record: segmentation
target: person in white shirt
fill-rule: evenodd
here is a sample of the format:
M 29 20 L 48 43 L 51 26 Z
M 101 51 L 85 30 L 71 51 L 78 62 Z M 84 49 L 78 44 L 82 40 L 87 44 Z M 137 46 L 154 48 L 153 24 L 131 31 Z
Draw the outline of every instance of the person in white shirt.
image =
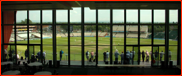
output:
M 5 59 L 7 59 L 7 50 L 5 48 L 4 51 Z
M 146 62 L 150 61 L 149 60 L 149 53 L 146 49 Z
M 89 62 L 89 51 L 86 52 L 86 57 Z
M 45 64 L 45 60 L 46 52 L 43 52 L 43 60 Z
M 106 61 L 108 61 L 109 56 L 109 52 L 107 50 L 106 55 Z
M 169 51 L 168 56 L 169 54 L 169 60 L 171 60 L 171 58 L 172 54 L 170 50 Z
M 161 53 L 160 51 L 160 61 L 162 61 L 162 58 L 164 54 L 163 50 Z

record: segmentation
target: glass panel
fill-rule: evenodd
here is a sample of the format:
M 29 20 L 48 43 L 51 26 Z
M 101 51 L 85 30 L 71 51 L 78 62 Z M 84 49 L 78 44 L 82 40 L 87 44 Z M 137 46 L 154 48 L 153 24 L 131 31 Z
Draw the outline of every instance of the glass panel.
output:
M 169 56 L 169 61 L 173 61 L 173 65 L 177 65 L 177 56 L 178 46 L 169 46 L 169 51 L 170 49 Z
M 4 43 L 10 43 L 14 44 L 15 43 L 14 30 L 14 26 L 12 25 L 8 25 L 6 26 L 5 24 L 3 31 L 4 29 L 4 36 L 1 37 L 4 37 Z M 8 29 L 11 28 L 13 29 Z
M 30 10 L 29 13 L 29 24 L 40 24 L 40 10 Z
M 86 46 L 87 45 L 96 45 L 96 26 L 94 25 L 85 25 L 84 27 L 85 31 L 84 29 L 85 33 L 84 31 L 85 38 L 84 41 Z
M 131 60 L 130 60 L 132 64 L 137 65 L 138 65 L 139 62 L 137 61 L 139 61 L 138 56 L 138 51 L 139 53 L 138 47 L 133 47 L 133 50 L 130 51 L 130 54 L 134 56 L 131 56 Z M 148 58 L 149 60 L 149 57 Z M 133 61 L 132 62 L 132 60 L 133 60 Z
M 72 9 L 74 10 L 70 10 L 70 23 L 81 23 L 81 8 L 79 7 L 75 8 Z
M 169 25 L 169 45 L 178 45 L 178 25 Z
M 141 25 L 140 28 L 140 44 L 151 44 L 151 41 L 152 29 L 151 25 Z
M 178 10 L 169 10 L 169 23 L 172 24 L 178 24 Z
M 152 16 L 151 12 L 152 14 L 151 10 L 140 10 L 140 23 L 143 24 L 151 24 L 152 20 L 150 19 L 152 19 L 151 16 L 152 18 L 151 14 Z
M 35 55 L 34 54 L 34 47 L 33 46 L 29 46 L 29 58 L 31 62 L 34 62 Z
M 28 55 L 28 52 L 27 45 L 17 45 L 17 57 L 18 55 L 20 59 L 22 56 L 24 60 L 26 57 L 26 60 L 28 60 L 28 56 L 31 55 L 31 54 Z M 27 51 L 25 55 L 25 53 L 26 49 Z
M 53 60 L 53 46 L 51 45 L 43 45 L 43 52 L 45 52 L 45 61 L 52 60 Z M 43 55 L 44 55 L 44 54 L 43 53 Z M 43 59 L 43 61 L 44 61 L 44 60 Z
M 96 65 L 96 56 L 95 58 L 96 54 L 96 46 L 85 46 L 85 52 L 84 50 L 85 58 L 84 56 L 85 64 L 86 65 Z M 88 52 L 88 53 L 87 54 L 87 52 Z M 91 59 L 91 60 L 90 61 L 90 59 Z
M 42 10 L 42 23 L 45 24 L 52 24 L 52 10 Z
M 113 10 L 113 24 L 120 23 L 124 24 L 124 10 Z
M 124 45 L 124 25 L 113 25 L 113 45 Z
M 27 11 L 25 10 L 21 11 L 17 11 L 16 18 L 16 24 L 27 24 Z
M 57 45 L 68 45 L 68 26 L 66 25 L 57 25 L 56 28 L 56 39 Z
M 165 22 L 165 10 L 154 10 L 154 24 L 164 24 Z
M 163 25 L 154 25 L 154 35 L 153 33 L 154 40 L 154 44 L 165 44 L 165 26 Z
M 56 23 L 59 24 L 67 24 L 68 22 L 68 10 L 56 10 Z
M 127 46 L 129 44 L 138 44 L 138 25 L 126 25 L 126 42 Z
M 105 23 L 109 24 L 110 22 L 110 10 L 98 10 L 98 22 L 99 24 L 103 23 L 107 24 Z
M 30 30 L 29 35 L 29 43 L 32 44 L 41 44 L 41 35 L 40 28 L 41 30 L 40 25 L 30 25 L 29 28 L 29 32 Z
M 70 64 L 73 65 L 81 65 L 81 57 L 82 59 L 81 55 L 82 57 L 81 50 L 81 46 L 70 46 L 70 58 L 71 56 L 70 60 Z
M 124 46 L 113 46 L 113 57 L 112 58 L 113 58 L 113 65 L 115 60 L 116 61 L 117 58 L 118 58 L 118 64 L 123 64 L 124 61 L 124 57 L 123 56 L 124 56 Z M 117 55 L 116 50 L 118 51 L 119 55 Z M 123 55 L 121 56 L 121 54 Z M 122 53 L 123 53 L 123 54 Z M 121 57 L 122 57 L 122 58 Z
M 86 7 L 84 8 L 85 12 L 84 10 L 85 15 L 84 13 L 84 19 L 86 20 L 84 20 L 86 24 L 89 23 L 96 23 L 96 11 L 94 10 L 92 10 L 88 7 Z
M 158 45 L 157 47 L 153 47 L 153 51 L 152 55 L 153 53 L 153 59 L 152 57 L 153 62 L 153 66 L 159 66 L 159 50 L 157 49 L 159 49 Z
M 41 49 L 40 50 L 40 46 L 34 46 L 34 50 L 35 54 L 34 54 L 36 57 L 37 61 L 41 62 L 39 61 L 41 61 L 40 56 L 41 55 L 37 53 L 40 53 Z
M 110 45 L 110 26 L 108 25 L 99 25 L 98 28 L 98 45 Z
M 43 38 L 43 44 L 48 44 L 52 45 L 53 41 L 52 43 L 52 25 L 44 25 L 42 26 L 43 36 L 42 34 Z
M 81 45 L 81 25 L 70 25 L 70 32 L 71 30 L 70 35 L 70 45 Z
M 27 26 L 25 25 L 17 25 L 16 28 L 16 34 L 17 44 L 22 44 L 20 43 L 27 44 L 27 42 L 28 34 L 26 33 L 28 33 L 27 28 Z M 29 36 L 30 38 L 30 35 Z
M 58 46 L 56 47 L 57 48 L 57 61 L 60 61 L 60 65 L 68 65 L 68 46 Z M 61 51 L 61 50 L 63 50 Z M 64 51 L 62 52 L 62 51 Z
M 127 24 L 138 23 L 138 10 L 131 10 L 127 9 L 126 12 L 126 22 Z
M 103 53 L 106 52 L 106 58 L 105 56 L 106 59 L 105 60 L 108 61 L 108 65 L 110 62 L 110 46 L 98 46 L 98 64 L 106 64 L 104 62 L 104 57 Z

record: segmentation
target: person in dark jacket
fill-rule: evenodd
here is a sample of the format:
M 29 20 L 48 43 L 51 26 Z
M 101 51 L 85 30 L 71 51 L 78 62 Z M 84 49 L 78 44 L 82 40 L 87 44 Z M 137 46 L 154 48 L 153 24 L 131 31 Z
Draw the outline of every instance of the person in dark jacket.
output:
M 123 64 L 124 58 L 124 53 L 122 52 L 120 56 L 121 56 L 121 64 Z
M 145 58 L 145 53 L 143 49 L 142 53 L 142 57 L 143 63 Z
M 103 54 L 104 58 L 104 62 L 106 62 L 106 50 Z
M 61 62 L 63 52 L 61 49 L 60 54 L 60 60 Z

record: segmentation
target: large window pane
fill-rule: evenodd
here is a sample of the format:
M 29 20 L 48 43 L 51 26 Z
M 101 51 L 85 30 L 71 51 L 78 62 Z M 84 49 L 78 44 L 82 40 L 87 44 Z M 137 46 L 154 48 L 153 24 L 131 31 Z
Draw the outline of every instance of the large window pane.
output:
M 40 44 L 41 40 L 41 34 L 40 29 L 40 25 L 29 25 L 29 43 L 32 44 Z
M 96 23 L 96 11 L 95 10 L 91 10 L 89 7 L 85 7 L 84 10 L 85 15 L 84 13 L 84 17 L 85 21 L 84 19 L 85 23 Z
M 29 13 L 29 24 L 40 24 L 40 10 L 30 10 Z
M 152 18 L 151 14 L 151 10 L 140 10 L 140 23 L 143 24 L 141 23 L 145 24 L 143 23 L 147 24 L 151 24 L 151 16 Z
M 127 46 L 129 44 L 138 44 L 138 25 L 126 25 L 126 42 Z
M 57 45 L 68 45 L 68 26 L 66 25 L 57 25 L 56 28 L 56 39 Z
M 20 59 L 22 56 L 25 60 L 25 51 L 28 50 L 27 47 L 27 45 L 17 45 L 17 57 L 18 55 Z M 28 60 L 28 58 L 29 54 L 26 59 Z M 14 53 L 15 53 L 15 52 L 14 51 Z
M 67 24 L 68 22 L 68 10 L 56 10 L 56 23 L 59 24 Z
M 81 45 L 81 25 L 70 25 L 70 32 L 71 30 L 70 35 L 70 45 Z
M 110 23 L 110 10 L 98 10 L 98 22 L 101 23 Z
M 81 51 L 81 46 L 70 46 L 70 58 L 71 56 L 70 61 L 71 65 L 81 65 L 81 60 L 82 56 Z
M 73 8 L 73 10 L 70 10 L 70 22 L 73 23 L 81 23 L 81 8 L 79 7 L 77 8 Z
M 154 23 L 157 24 L 161 23 L 164 24 L 165 22 L 165 10 L 154 10 Z
M 56 49 L 57 47 L 57 52 L 56 50 L 57 56 L 57 61 L 60 61 L 60 65 L 68 65 L 68 46 L 57 46 Z M 63 53 L 61 51 L 62 49 Z
M 99 25 L 98 28 L 98 45 L 110 45 L 110 26 L 108 25 Z
M 130 24 L 133 23 L 138 23 L 138 10 L 131 10 L 127 9 L 126 12 L 126 22 Z
M 169 25 L 169 45 L 178 45 L 178 25 Z
M 140 44 L 151 44 L 151 38 L 152 32 L 151 34 L 152 30 L 151 25 L 140 25 Z
M 113 45 L 124 45 L 124 25 L 113 25 Z
M 42 10 L 42 20 L 43 22 L 41 23 L 46 24 L 52 24 L 52 10 Z
M 27 43 L 28 38 L 27 40 L 28 36 L 27 32 L 28 34 L 27 27 L 26 25 L 17 25 L 16 28 L 16 34 L 17 44 L 27 44 Z M 30 35 L 29 36 L 30 38 Z
M 85 45 L 96 45 L 96 26 L 94 25 L 85 25 L 84 28 L 85 33 L 84 31 L 85 40 L 84 38 Z
M 113 24 L 118 23 L 124 23 L 124 10 L 113 10 Z
M 98 46 L 98 64 L 105 64 L 104 61 L 104 57 L 103 53 L 108 51 L 109 55 L 107 58 L 106 56 L 106 61 L 110 62 L 110 50 L 110 46 Z
M 52 25 L 43 25 L 42 28 L 43 36 L 42 34 L 43 38 L 42 36 L 43 40 L 42 39 L 43 43 L 44 44 L 48 44 L 52 45 L 53 41 L 52 43 Z
M 22 10 L 24 11 L 17 11 L 16 18 L 16 24 L 27 24 L 27 10 Z
M 169 23 L 172 24 L 177 24 L 178 22 L 178 10 L 169 10 Z
M 165 44 L 165 26 L 163 25 L 154 25 L 154 30 L 153 28 L 154 34 L 153 33 L 154 42 L 152 43 L 157 44 Z

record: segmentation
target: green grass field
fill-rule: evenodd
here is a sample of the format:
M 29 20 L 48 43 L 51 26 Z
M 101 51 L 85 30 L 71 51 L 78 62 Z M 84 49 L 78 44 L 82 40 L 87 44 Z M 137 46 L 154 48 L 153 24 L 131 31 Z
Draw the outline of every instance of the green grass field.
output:
M 81 59 L 81 37 L 71 37 L 70 43 L 71 47 L 70 45 L 71 60 L 80 61 Z M 103 60 L 103 52 L 106 51 L 110 51 L 110 41 L 109 37 L 99 37 L 98 45 L 98 60 L 101 61 Z M 69 53 L 68 52 L 68 46 L 61 46 L 64 45 L 68 45 L 68 38 L 66 37 L 57 37 L 57 60 L 59 60 L 59 53 L 61 49 L 64 51 L 64 55 L 62 60 L 65 60 L 66 58 L 65 54 Z M 43 39 L 43 51 L 47 52 L 46 53 L 46 60 L 53 60 L 53 52 L 52 39 Z M 96 52 L 96 37 L 85 37 L 85 50 L 84 54 L 85 54 L 87 50 L 91 52 L 92 51 Z M 122 50 L 124 53 L 124 46 L 121 45 L 124 45 L 124 38 L 113 38 L 113 54 L 114 54 L 114 53 L 117 48 L 120 54 L 121 54 Z M 24 54 L 24 52 L 27 48 L 27 46 L 25 45 L 17 45 L 17 53 L 21 56 L 25 57 Z M 169 46 L 169 50 L 173 51 L 172 52 L 172 60 L 177 60 L 177 46 Z M 138 41 L 137 43 L 138 39 L 136 38 L 127 38 L 127 45 L 137 45 Z M 146 44 L 150 45 L 151 43 L 151 39 L 140 39 L 140 43 L 143 45 L 147 45 Z M 140 50 L 144 50 L 144 51 L 148 50 L 149 53 L 152 49 L 152 47 L 150 46 L 142 46 L 141 45 Z M 164 40 L 154 40 L 154 44 L 165 44 Z M 40 44 L 40 40 L 30 40 L 30 44 Z M 34 46 L 35 54 L 40 50 L 40 46 Z M 177 45 L 177 41 L 169 41 L 170 45 Z M 165 46 L 160 46 L 159 48 L 159 52 L 163 51 L 161 50 L 165 51 Z M 133 47 L 131 46 L 127 46 L 126 49 L 130 51 L 134 50 L 133 49 Z M 27 43 L 27 41 L 17 41 L 17 43 Z M 136 51 L 135 58 L 136 61 L 137 59 L 137 52 L 139 51 Z M 29 50 L 33 50 L 31 46 Z M 9 46 L 7 50 L 11 49 L 10 48 L 10 46 Z M 11 46 L 12 50 L 14 47 L 15 46 Z M 116 46 L 114 45 L 119 45 L 118 44 L 122 46 Z M 113 60 L 114 59 L 114 55 L 113 56 Z M 31 53 L 32 55 L 33 51 Z M 86 61 L 86 56 L 85 59 Z M 135 49 L 137 49 L 136 47 Z M 106 46 L 103 46 L 104 45 Z M 119 59 L 120 61 L 120 58 Z

